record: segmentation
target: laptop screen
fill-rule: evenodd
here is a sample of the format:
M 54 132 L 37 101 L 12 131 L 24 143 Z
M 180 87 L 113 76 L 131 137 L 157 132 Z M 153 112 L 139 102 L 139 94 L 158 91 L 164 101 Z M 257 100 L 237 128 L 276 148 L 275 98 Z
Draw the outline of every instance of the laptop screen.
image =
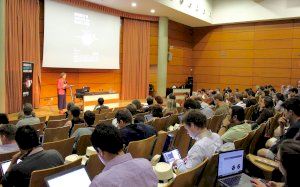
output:
M 74 168 L 73 168 L 45 178 L 45 180 L 47 184 L 48 187 L 71 187 L 69 186 L 76 187 L 89 187 L 89 186 L 91 183 L 91 181 L 88 175 L 84 166 L 79 166 Z
M 236 150 L 234 151 L 227 152 L 221 153 L 219 155 L 218 173 L 218 177 L 223 177 L 235 174 L 241 173 L 243 170 L 243 161 L 244 151 L 242 150 Z
M 146 122 L 151 120 L 153 118 L 152 114 L 148 114 L 144 116 Z
M 181 159 L 181 156 L 178 150 L 179 149 L 174 149 L 174 150 L 167 152 L 163 153 L 163 157 L 165 161 L 166 162 L 172 165 L 175 160 L 180 159 Z
M 8 161 L 2 162 L 1 165 L 2 175 L 4 175 L 9 167 L 11 162 L 10 160 Z M 17 162 L 18 163 L 19 163 L 23 160 L 18 159 Z

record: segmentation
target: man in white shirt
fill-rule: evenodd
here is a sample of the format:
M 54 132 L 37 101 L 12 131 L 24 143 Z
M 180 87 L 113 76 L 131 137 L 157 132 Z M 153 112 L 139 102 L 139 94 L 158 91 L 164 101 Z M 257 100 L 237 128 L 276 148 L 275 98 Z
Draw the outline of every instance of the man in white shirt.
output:
M 234 105 L 242 107 L 244 110 L 246 107 L 246 103 L 243 102 L 243 95 L 241 93 L 237 93 L 235 94 L 235 98 L 236 104 Z
M 218 134 L 212 132 L 206 128 L 206 116 L 202 114 L 199 110 L 191 110 L 185 114 L 183 118 L 183 122 L 184 126 L 188 133 L 190 137 L 196 141 L 190 150 L 189 150 L 186 158 L 177 160 L 172 165 L 176 166 L 179 172 L 182 173 L 192 169 L 202 162 L 205 158 L 209 158 L 216 152 L 218 152 L 222 144 L 222 140 Z
M 8 153 L 18 151 L 19 149 L 17 144 L 15 140 L 15 136 L 17 128 L 13 125 L 9 124 L 2 124 L 0 128 L 0 139 L 2 143 L 2 145 L 0 145 L 0 154 Z

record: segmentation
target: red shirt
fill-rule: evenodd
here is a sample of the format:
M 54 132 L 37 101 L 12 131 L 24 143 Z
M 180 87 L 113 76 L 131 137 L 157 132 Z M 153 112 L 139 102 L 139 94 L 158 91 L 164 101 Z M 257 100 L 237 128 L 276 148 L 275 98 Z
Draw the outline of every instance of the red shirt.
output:
M 58 79 L 57 84 L 57 91 L 58 95 L 62 95 L 66 94 L 66 86 L 63 84 L 65 84 L 65 80 L 63 78 L 59 78 L 61 79 Z

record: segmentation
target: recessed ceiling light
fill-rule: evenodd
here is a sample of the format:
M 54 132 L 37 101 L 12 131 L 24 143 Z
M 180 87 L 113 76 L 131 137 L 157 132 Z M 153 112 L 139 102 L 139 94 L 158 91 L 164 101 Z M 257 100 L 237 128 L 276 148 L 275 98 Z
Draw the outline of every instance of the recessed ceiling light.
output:
M 132 7 L 136 7 L 137 5 L 137 3 L 136 2 L 132 2 L 131 5 Z
M 151 13 L 155 13 L 155 9 L 151 9 L 150 11 Z

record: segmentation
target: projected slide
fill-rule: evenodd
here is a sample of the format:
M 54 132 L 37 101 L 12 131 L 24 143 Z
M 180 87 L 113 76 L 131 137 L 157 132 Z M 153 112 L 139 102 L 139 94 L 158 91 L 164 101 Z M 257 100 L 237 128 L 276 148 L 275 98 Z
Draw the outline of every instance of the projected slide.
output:
M 121 27 L 120 17 L 104 14 L 90 10 L 76 7 L 50 0 L 45 0 L 44 41 L 43 67 L 68 68 L 100 69 L 119 69 L 120 33 L 120 25 Z

